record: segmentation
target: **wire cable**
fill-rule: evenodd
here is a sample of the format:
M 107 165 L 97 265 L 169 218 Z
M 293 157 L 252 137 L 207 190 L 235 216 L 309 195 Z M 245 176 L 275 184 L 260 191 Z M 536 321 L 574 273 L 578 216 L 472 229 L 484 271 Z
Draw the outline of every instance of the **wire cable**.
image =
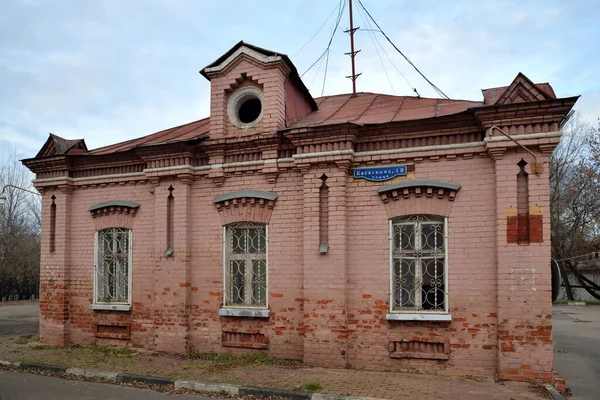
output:
M 385 33 L 371 15 L 368 11 L 363 4 L 361 0 L 358 0 L 358 2 L 361 7 L 377 27 L 379 31 L 394 48 L 404 58 L 430 85 L 439 95 L 449 100 L 449 97 L 440 89 L 427 78 L 415 65 L 392 41 Z
M 383 61 L 376 44 L 375 43 L 374 35 L 369 28 L 368 33 L 369 37 L 370 37 L 380 62 L 393 93 L 396 94 L 393 84 L 389 76 L 386 68 L 383 62 Z M 358 10 L 365 25 L 370 26 L 368 21 L 363 11 L 359 8 L 358 9 Z
M 333 30 L 329 41 L 327 47 L 323 53 L 319 57 L 309 68 L 300 75 L 301 78 L 308 72 L 320 61 L 327 55 L 331 46 L 334 37 L 338 27 L 345 7 L 348 0 L 340 0 L 340 6 L 336 22 L 335 22 Z
M 411 83 L 408 79 L 400 70 L 393 61 L 384 47 L 378 39 L 376 35 L 372 34 L 373 37 L 387 58 L 390 63 L 402 77 L 413 92 L 420 98 L 420 95 L 416 88 Z M 365 19 L 365 22 L 369 29 L 361 29 L 361 31 L 374 32 L 382 33 L 377 29 L 372 29 L 371 30 L 372 26 L 369 20 Z M 362 12 L 361 8 L 357 9 Z
M 320 33 L 323 28 L 327 23 L 331 17 L 335 12 L 335 11 L 339 9 L 340 5 L 338 4 L 331 12 L 327 18 L 319 28 L 315 34 L 298 50 L 295 54 L 290 57 L 293 58 L 299 54 L 307 45 L 311 43 L 314 38 Z
M 322 86 L 321 95 L 323 97 L 326 80 L 328 68 L 329 55 L 330 53 L 331 52 L 327 51 L 326 61 L 324 74 Z

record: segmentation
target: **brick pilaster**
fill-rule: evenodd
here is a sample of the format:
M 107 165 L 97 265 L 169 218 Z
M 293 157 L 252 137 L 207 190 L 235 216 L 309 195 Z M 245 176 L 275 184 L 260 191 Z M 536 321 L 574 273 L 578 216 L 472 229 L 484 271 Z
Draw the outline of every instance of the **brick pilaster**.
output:
M 40 289 L 40 341 L 45 343 L 62 345 L 68 343 L 69 339 L 68 323 L 69 319 L 69 276 L 70 266 L 69 261 L 71 237 L 71 196 L 72 190 L 69 185 L 63 185 L 45 191 L 42 200 L 42 214 L 43 224 L 41 254 Z M 50 253 L 50 207 L 52 203 L 52 196 L 55 196 L 54 202 L 56 206 L 55 231 L 54 238 L 55 242 L 54 251 Z
M 517 164 L 522 157 L 532 166 L 534 161 L 527 153 L 510 150 L 500 157 L 495 157 L 496 198 L 497 220 L 496 254 L 497 262 L 498 343 L 498 374 L 501 379 L 546 382 L 552 382 L 553 356 L 551 333 L 551 298 L 550 245 L 548 241 L 534 241 L 523 246 L 512 240 L 517 204 L 517 181 L 516 176 L 519 171 Z M 549 237 L 549 195 L 548 172 L 547 168 L 538 176 L 529 171 L 529 207 L 536 212 L 541 222 L 535 229 L 543 229 L 543 237 Z
M 155 204 L 154 215 L 155 219 L 154 252 L 155 256 L 154 285 L 155 289 L 154 312 L 155 350 L 166 351 L 183 354 L 187 352 L 189 318 L 191 275 L 190 269 L 191 265 L 190 242 L 189 234 L 191 182 L 191 176 L 179 176 L 176 180 L 160 182 L 155 189 Z M 171 184 L 173 186 L 174 206 L 174 251 L 172 255 L 165 254 L 167 247 L 167 206 L 168 188 Z
M 303 211 L 304 215 L 303 228 L 304 249 L 303 254 L 304 322 L 304 360 L 305 364 L 343 367 L 347 366 L 347 299 L 346 295 L 347 271 L 347 217 L 346 213 L 347 181 L 345 169 L 334 166 L 327 168 L 316 168 L 307 170 L 304 174 L 303 183 Z M 322 183 L 320 177 L 324 174 L 328 176 L 327 183 L 329 187 L 329 250 L 324 254 L 319 254 L 319 188 Z

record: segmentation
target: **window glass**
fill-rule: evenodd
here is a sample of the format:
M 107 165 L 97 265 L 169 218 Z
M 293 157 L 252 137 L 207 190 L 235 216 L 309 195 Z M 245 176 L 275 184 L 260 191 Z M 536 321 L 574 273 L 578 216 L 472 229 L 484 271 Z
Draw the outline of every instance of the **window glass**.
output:
M 225 289 L 224 302 L 225 306 L 267 307 L 267 230 L 264 224 L 241 223 L 227 226 L 225 228 L 225 238 L 224 249 L 226 260 Z
M 419 215 L 396 219 L 391 221 L 392 238 L 391 243 L 392 270 L 391 275 L 392 281 L 391 304 L 392 311 L 419 311 L 424 310 L 436 312 L 446 312 L 446 261 L 445 234 L 444 225 L 446 221 L 442 218 Z
M 96 303 L 106 303 L 129 304 L 130 256 L 130 242 L 131 230 L 122 228 L 109 228 L 97 232 L 97 241 L 96 284 Z

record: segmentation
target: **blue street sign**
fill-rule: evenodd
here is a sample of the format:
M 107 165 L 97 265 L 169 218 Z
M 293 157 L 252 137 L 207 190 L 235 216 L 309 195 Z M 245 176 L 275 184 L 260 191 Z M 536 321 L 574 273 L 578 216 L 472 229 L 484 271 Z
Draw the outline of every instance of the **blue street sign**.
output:
M 358 168 L 354 169 L 353 175 L 355 179 L 365 179 L 371 181 L 384 181 L 389 180 L 397 176 L 403 176 L 407 175 L 407 165 L 396 165 L 394 166 L 377 167 L 367 168 Z

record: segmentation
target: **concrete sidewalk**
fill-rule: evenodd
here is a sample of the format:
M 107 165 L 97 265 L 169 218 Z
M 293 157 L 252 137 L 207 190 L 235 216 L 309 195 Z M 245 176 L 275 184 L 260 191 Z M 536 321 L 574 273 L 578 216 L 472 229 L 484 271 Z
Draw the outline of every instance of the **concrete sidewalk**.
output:
M 305 368 L 289 368 L 274 366 L 259 366 L 230 370 L 228 376 L 223 376 L 227 382 L 219 383 L 183 379 L 161 378 L 138 376 L 111 371 L 102 371 L 27 363 L 11 362 L 0 360 L 0 365 L 22 371 L 58 374 L 59 376 L 98 380 L 115 383 L 136 381 L 149 384 L 172 385 L 177 388 L 184 388 L 210 395 L 210 393 L 226 393 L 232 396 L 278 397 L 303 400 L 386 399 L 505 399 L 533 400 L 549 398 L 546 391 L 541 387 L 515 382 L 496 383 L 491 380 L 477 380 L 467 377 L 459 377 L 433 376 L 392 372 L 363 371 L 344 369 Z M 319 393 L 313 393 L 304 391 L 308 384 L 320 386 Z M 305 382 L 304 387 L 299 384 Z

